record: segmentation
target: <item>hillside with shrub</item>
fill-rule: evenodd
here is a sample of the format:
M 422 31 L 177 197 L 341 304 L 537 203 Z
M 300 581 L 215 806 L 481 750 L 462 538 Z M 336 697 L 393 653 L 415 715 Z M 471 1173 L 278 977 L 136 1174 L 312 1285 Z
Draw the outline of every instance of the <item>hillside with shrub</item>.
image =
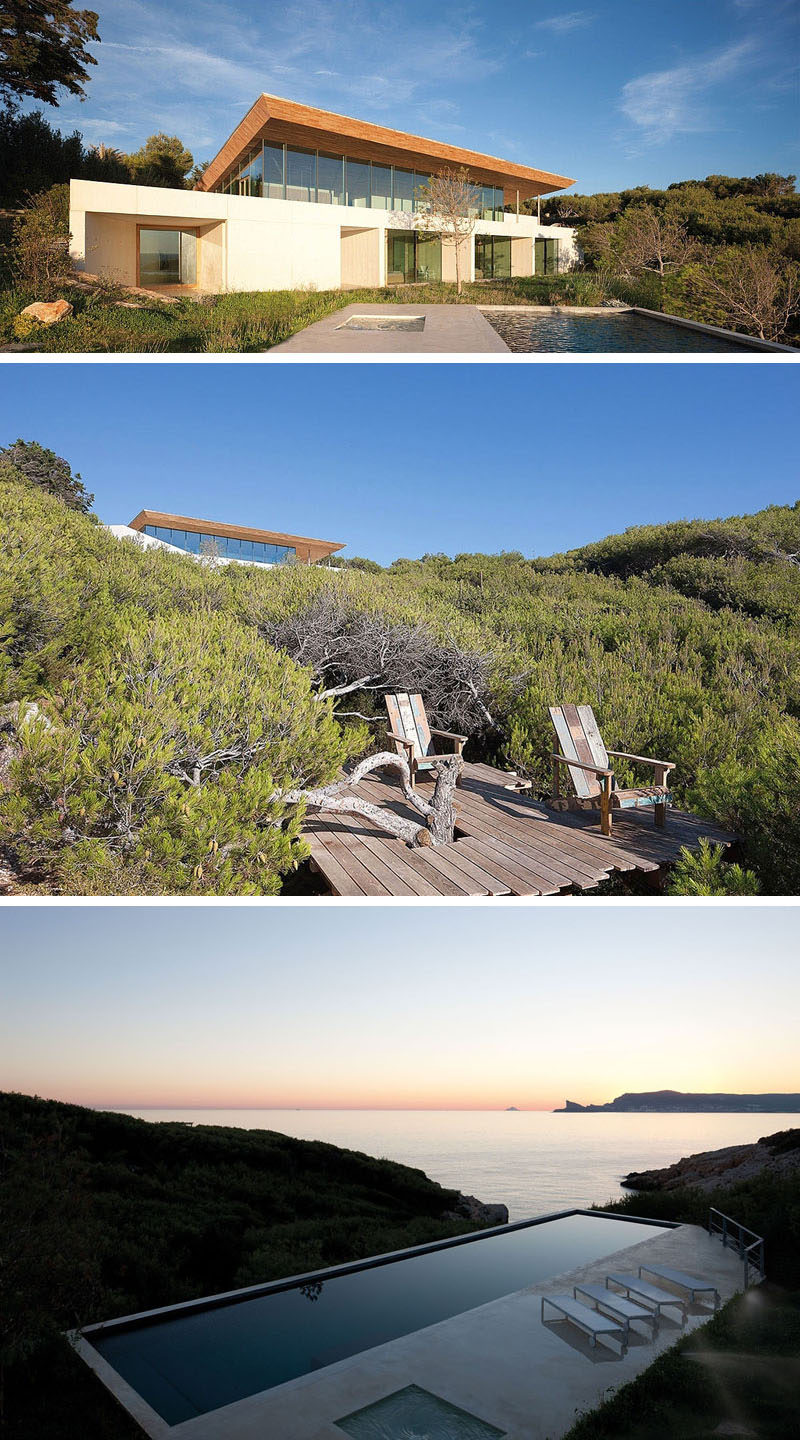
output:
M 644 185 L 620 192 L 552 196 L 542 203 L 543 219 L 576 227 L 585 268 L 604 278 L 611 292 L 630 303 L 784 343 L 800 343 L 800 197 L 795 188 L 795 176 L 769 172 L 751 177 L 708 176 L 703 180 L 679 181 L 660 191 Z
M 306 858 L 301 805 L 282 802 L 284 792 L 328 783 L 348 761 L 383 749 L 385 689 L 420 690 L 433 724 L 470 736 L 465 757 L 517 768 L 548 798 L 552 741 L 548 704 L 591 703 L 608 747 L 671 759 L 675 801 L 740 835 L 739 873 L 713 853 L 683 863 L 671 884 L 676 893 L 800 893 L 800 503 L 734 518 L 639 527 L 563 555 L 530 560 L 517 553 L 400 558 L 384 570 L 365 559 L 323 568 L 221 566 L 116 540 L 89 515 L 70 507 L 0 456 L 3 531 L 0 552 L 0 717 L 0 843 L 16 892 L 36 894 L 277 894 Z M 620 784 L 634 783 L 634 772 L 619 766 Z

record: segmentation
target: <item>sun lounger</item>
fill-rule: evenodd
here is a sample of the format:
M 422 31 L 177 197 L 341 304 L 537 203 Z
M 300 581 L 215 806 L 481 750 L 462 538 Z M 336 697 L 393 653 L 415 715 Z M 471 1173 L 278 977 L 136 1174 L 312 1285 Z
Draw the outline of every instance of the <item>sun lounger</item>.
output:
M 546 1323 L 545 1318 L 545 1306 L 550 1306 L 558 1315 L 567 1320 L 589 1336 L 592 1346 L 596 1346 L 598 1337 L 607 1337 L 617 1342 L 620 1346 L 620 1354 L 625 1355 L 628 1347 L 628 1323 L 621 1324 L 581 1303 L 573 1297 L 565 1294 L 561 1294 L 550 1297 L 542 1297 L 541 1312 L 542 1323 Z
M 598 1310 L 628 1327 L 635 1322 L 641 1323 L 649 1327 L 653 1339 L 658 1328 L 659 1317 L 657 1313 L 597 1284 L 575 1284 L 573 1291 L 575 1298 L 589 1302 Z
M 679 1308 L 681 1315 L 681 1325 L 686 1326 L 686 1303 L 681 1297 L 659 1288 L 635 1274 L 613 1273 L 606 1277 L 606 1288 L 615 1285 L 629 1295 L 655 1309 L 658 1315 L 665 1308 Z
M 719 1293 L 715 1286 L 704 1280 L 687 1274 L 679 1270 L 668 1267 L 653 1265 L 639 1265 L 639 1273 L 640 1277 L 644 1272 L 687 1292 L 691 1303 L 695 1302 L 696 1297 L 708 1294 L 713 1296 L 715 1310 L 719 1308 L 721 1301 Z

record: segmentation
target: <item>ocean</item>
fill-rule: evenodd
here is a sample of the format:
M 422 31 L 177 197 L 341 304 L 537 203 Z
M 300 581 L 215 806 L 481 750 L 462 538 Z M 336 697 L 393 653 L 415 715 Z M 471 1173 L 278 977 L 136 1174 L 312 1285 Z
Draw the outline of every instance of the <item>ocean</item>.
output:
M 485 1201 L 506 1203 L 513 1221 L 565 1208 L 601 1204 L 624 1195 L 619 1182 L 628 1172 L 669 1165 L 687 1154 L 756 1141 L 759 1137 L 798 1125 L 798 1115 L 762 1114 L 554 1114 L 549 1112 L 318 1110 L 146 1110 L 124 1111 L 149 1121 L 170 1120 L 277 1131 L 296 1138 L 320 1140 L 422 1169 L 432 1179 Z

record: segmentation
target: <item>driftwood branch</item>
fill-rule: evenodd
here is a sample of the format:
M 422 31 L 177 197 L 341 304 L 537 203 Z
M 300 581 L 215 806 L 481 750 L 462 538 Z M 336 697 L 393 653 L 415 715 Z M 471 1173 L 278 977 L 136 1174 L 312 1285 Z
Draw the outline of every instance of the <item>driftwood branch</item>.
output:
M 440 845 L 452 842 L 456 816 L 453 800 L 453 793 L 463 767 L 461 756 L 447 755 L 440 757 L 434 770 L 435 778 L 434 793 L 429 801 L 411 787 L 411 772 L 406 758 L 392 752 L 380 752 L 362 760 L 349 775 L 326 786 L 306 790 L 300 789 L 284 792 L 280 797 L 285 804 L 297 804 L 304 801 L 309 808 L 332 813 L 354 813 L 369 819 L 378 827 L 389 832 L 410 846 Z M 403 794 L 408 801 L 424 818 L 424 822 L 415 822 L 350 792 L 369 774 L 378 769 L 390 769 L 398 773 Z

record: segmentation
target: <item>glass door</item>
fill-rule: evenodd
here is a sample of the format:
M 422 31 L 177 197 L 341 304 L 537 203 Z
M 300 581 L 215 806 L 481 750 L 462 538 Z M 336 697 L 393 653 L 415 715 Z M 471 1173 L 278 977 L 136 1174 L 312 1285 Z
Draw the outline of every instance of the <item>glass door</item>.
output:
M 414 232 L 398 231 L 387 231 L 387 285 L 412 283 L 415 277 L 414 254 Z
M 149 228 L 141 227 L 139 231 L 139 285 L 145 288 L 158 285 L 194 285 L 196 281 L 196 235 L 194 231 Z
M 441 240 L 439 237 L 433 237 L 418 235 L 416 245 L 416 277 L 419 282 L 435 282 L 442 280 Z

